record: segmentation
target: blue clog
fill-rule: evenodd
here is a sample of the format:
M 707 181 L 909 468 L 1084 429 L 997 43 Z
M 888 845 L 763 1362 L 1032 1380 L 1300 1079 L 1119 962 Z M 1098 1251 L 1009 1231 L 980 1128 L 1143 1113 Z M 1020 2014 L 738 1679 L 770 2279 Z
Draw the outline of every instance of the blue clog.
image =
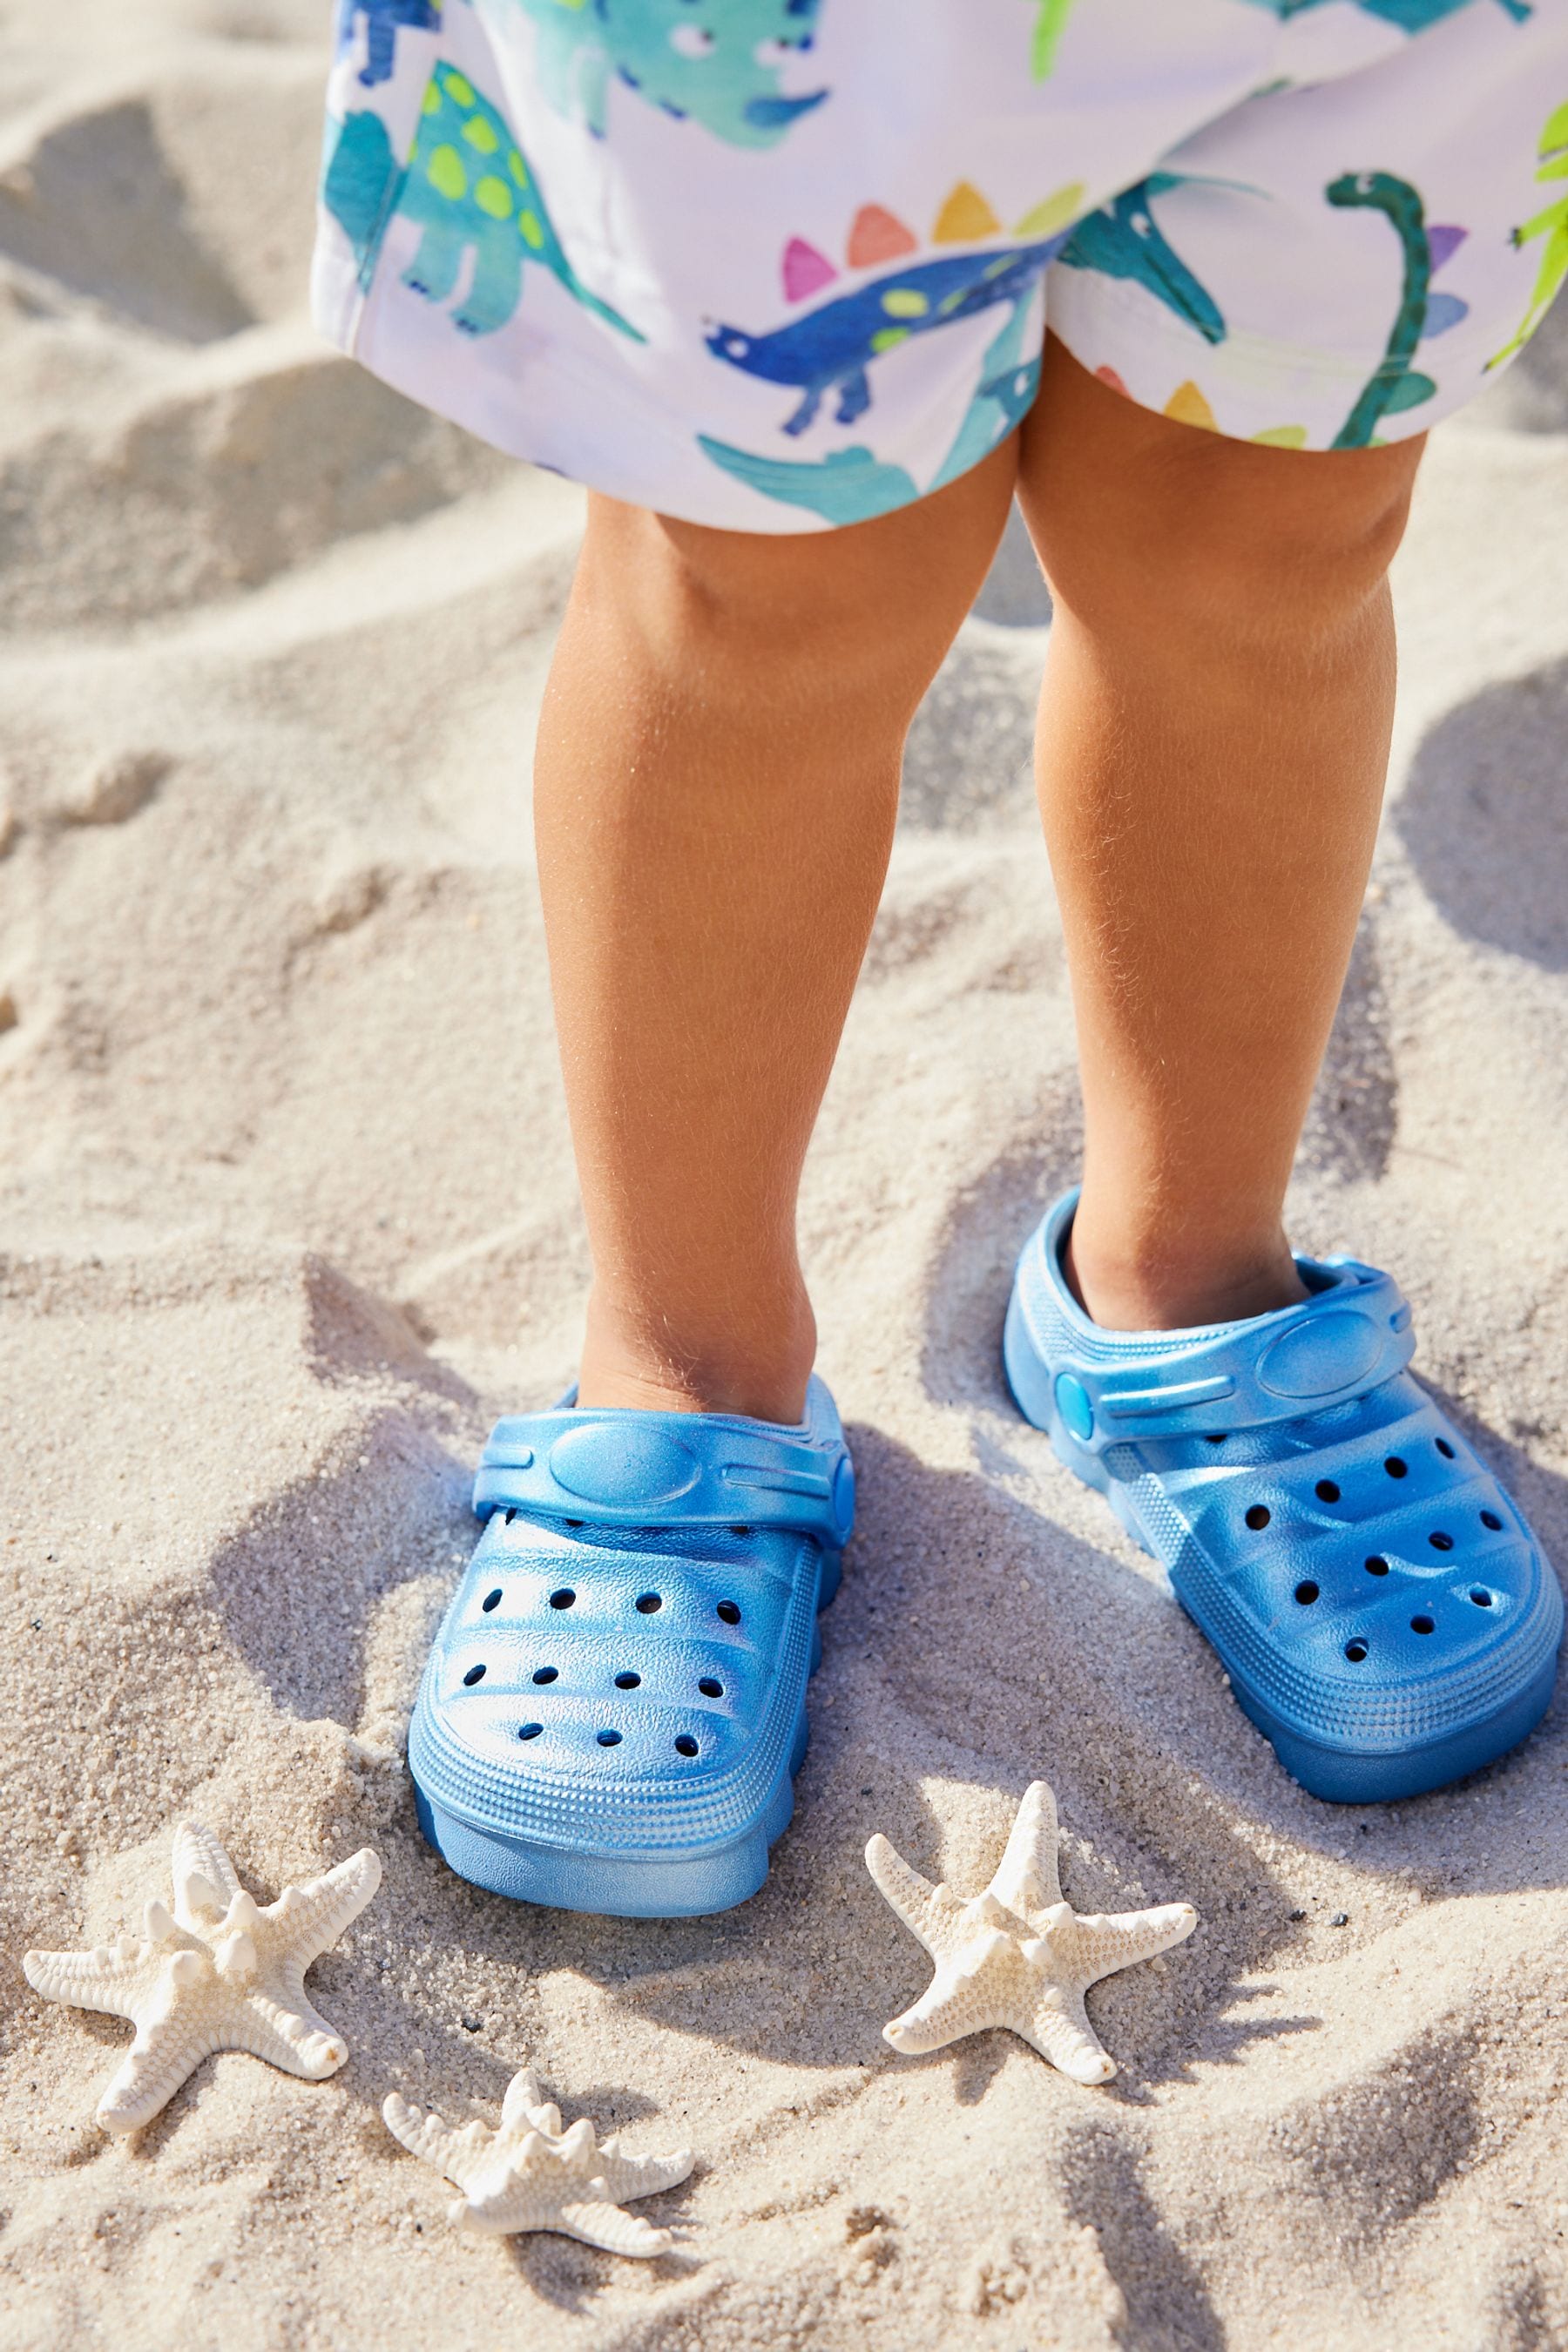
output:
M 1238 1701 L 1301 1786 L 1342 1802 L 1399 1799 L 1442 1786 L 1505 1753 L 1535 1726 L 1551 1700 L 1564 1620 L 1561 1589 L 1528 1526 L 1495 1478 L 1406 1369 L 1413 1350 L 1411 1310 L 1390 1276 L 1350 1259 L 1296 1260 L 1310 1299 L 1267 1316 L 1190 1330 L 1126 1333 L 1096 1327 L 1074 1300 L 1060 1263 L 1078 1194 L 1058 1202 L 1023 1250 L 1006 1319 L 1004 1360 L 1015 1399 L 1070 1469 L 1106 1495 L 1131 1536 L 1165 1565 L 1173 1592 L 1220 1654 Z
M 484 1450 L 473 1505 L 487 1527 L 434 1643 L 410 1727 L 409 1761 L 424 1833 L 460 1874 L 489 1889 L 539 1905 L 631 1916 L 676 1916 L 725 1910 L 757 1891 L 793 1808 L 793 1781 L 806 1751 L 805 1684 L 821 1654 L 816 1618 L 835 1594 L 854 1512 L 854 1476 L 837 1414 L 825 1384 L 811 1381 L 804 1423 L 793 1428 L 738 1416 L 572 1408 L 500 1421 Z

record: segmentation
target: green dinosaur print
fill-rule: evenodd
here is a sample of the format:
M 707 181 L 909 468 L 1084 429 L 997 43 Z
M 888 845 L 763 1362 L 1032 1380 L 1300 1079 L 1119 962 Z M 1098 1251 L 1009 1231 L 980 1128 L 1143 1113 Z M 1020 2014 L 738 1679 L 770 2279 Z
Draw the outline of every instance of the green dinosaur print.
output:
M 417 251 L 402 275 L 405 285 L 432 303 L 448 303 L 453 325 L 470 336 L 494 332 L 509 321 L 520 304 L 525 267 L 534 263 L 549 270 L 575 300 L 616 330 L 638 341 L 646 340 L 636 327 L 583 285 L 563 251 L 535 176 L 500 111 L 456 68 L 438 64 L 426 88 L 415 145 L 405 165 L 397 167 L 384 126 L 375 114 L 351 113 L 337 130 L 323 180 L 323 198 L 355 247 L 363 285 L 373 276 L 387 225 L 398 214 L 422 230 Z M 469 264 L 466 287 L 458 293 L 458 282 Z
M 1542 236 L 1546 237 L 1537 278 L 1524 320 L 1514 338 L 1487 362 L 1488 369 L 1498 367 L 1512 357 L 1533 334 L 1546 310 L 1568 277 L 1568 193 L 1512 231 L 1511 241 L 1518 249 Z M 1537 184 L 1544 185 L 1568 178 L 1568 105 L 1566 101 L 1549 117 L 1539 140 Z
M 1054 68 L 1058 44 L 1075 0 L 1033 0 L 1037 12 L 1031 46 L 1030 70 L 1035 80 L 1047 79 Z
M 1384 353 L 1331 446 L 1337 450 L 1370 446 L 1384 415 L 1407 410 L 1433 397 L 1437 388 L 1432 378 L 1411 368 L 1410 362 L 1426 329 L 1432 261 L 1421 196 L 1409 183 L 1382 171 L 1342 174 L 1325 189 L 1328 203 L 1344 208 L 1369 207 L 1384 213 L 1399 236 L 1405 259 L 1402 296 Z
M 821 0 L 703 0 L 699 10 L 688 0 L 514 0 L 537 26 L 536 67 L 542 89 L 557 112 L 582 119 L 597 137 L 605 134 L 610 85 L 615 79 L 678 121 L 689 118 L 729 144 L 754 149 L 776 145 L 798 118 L 818 107 L 828 95 L 825 89 L 791 96 L 779 89 L 781 69 L 812 48 Z

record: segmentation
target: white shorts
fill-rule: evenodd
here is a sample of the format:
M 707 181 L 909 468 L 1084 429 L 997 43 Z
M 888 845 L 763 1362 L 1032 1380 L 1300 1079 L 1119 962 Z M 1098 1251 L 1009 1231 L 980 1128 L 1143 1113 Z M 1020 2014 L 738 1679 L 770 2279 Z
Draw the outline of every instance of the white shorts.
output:
M 331 76 L 314 299 L 326 334 L 392 384 L 502 448 L 637 504 L 720 528 L 783 532 L 858 521 L 907 503 L 964 472 L 1013 428 L 1034 398 L 1046 324 L 1084 366 L 1138 403 L 1189 425 L 1291 449 L 1349 449 L 1416 434 L 1465 402 L 1521 346 L 1568 268 L 1568 0 L 340 0 L 340 54 Z

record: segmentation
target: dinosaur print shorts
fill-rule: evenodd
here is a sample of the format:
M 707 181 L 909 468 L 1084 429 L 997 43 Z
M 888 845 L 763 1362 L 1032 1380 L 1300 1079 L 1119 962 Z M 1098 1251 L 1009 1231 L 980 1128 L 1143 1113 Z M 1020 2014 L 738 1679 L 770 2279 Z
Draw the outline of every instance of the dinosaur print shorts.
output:
M 1348 449 L 1417 434 L 1462 404 L 1521 347 L 1568 269 L 1568 0 L 340 0 L 313 292 L 326 334 L 387 382 L 503 449 L 638 505 L 722 529 L 785 532 L 855 522 L 905 505 L 971 467 L 1018 423 L 1035 396 L 1045 327 L 1115 391 L 1185 425 L 1289 449 Z

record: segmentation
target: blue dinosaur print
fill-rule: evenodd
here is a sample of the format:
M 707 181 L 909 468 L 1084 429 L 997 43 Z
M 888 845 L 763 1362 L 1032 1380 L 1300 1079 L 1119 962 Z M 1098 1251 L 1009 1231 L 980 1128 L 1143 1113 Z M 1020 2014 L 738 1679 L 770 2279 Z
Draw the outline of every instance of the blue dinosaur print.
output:
M 575 300 L 617 331 L 638 341 L 646 340 L 636 327 L 583 285 L 563 251 L 535 177 L 502 116 L 455 67 L 438 64 L 426 87 L 414 146 L 405 166 L 398 167 L 384 122 L 373 112 L 352 112 L 335 131 L 323 175 L 323 201 L 346 233 L 359 259 L 361 284 L 369 285 L 388 221 L 398 214 L 420 226 L 419 247 L 402 277 L 405 285 L 434 304 L 449 301 L 471 257 L 468 283 L 449 311 L 454 325 L 470 336 L 492 332 L 506 324 L 519 307 L 525 266 L 535 262 L 550 271 Z
M 1471 0 L 1354 0 L 1363 11 L 1395 26 L 1408 34 L 1417 34 L 1471 4 Z M 1325 4 L 1327 0 L 1251 0 L 1251 5 L 1266 6 L 1283 21 Z M 1526 22 L 1534 12 L 1530 0 L 1500 0 L 1500 4 L 1514 22 Z
M 399 29 L 438 30 L 441 23 L 441 0 L 338 0 L 337 43 L 340 52 L 352 45 L 355 19 L 364 17 L 366 32 L 367 58 L 357 78 L 367 89 L 391 79 L 395 68 L 396 38 Z
M 1152 198 L 1184 184 L 1184 175 L 1157 172 L 1116 197 L 1112 204 L 1079 221 L 1059 257 L 1061 266 L 1094 270 L 1110 277 L 1136 280 L 1213 345 L 1224 341 L 1226 331 L 1225 318 L 1209 293 L 1175 254 L 1156 226 L 1150 206 Z
M 919 336 L 1026 295 L 1065 243 L 1066 230 L 1058 236 L 997 251 L 947 256 L 909 267 L 840 296 L 776 330 L 756 336 L 727 324 L 714 327 L 705 339 L 713 354 L 751 375 L 798 390 L 803 397 L 783 429 L 796 436 L 813 423 L 827 393 L 837 391 L 837 421 L 847 425 L 858 420 L 872 404 L 868 369 L 877 358 Z
M 871 519 L 913 502 L 923 494 L 906 467 L 879 460 L 864 445 L 837 451 L 817 462 L 791 461 L 744 451 L 700 435 L 698 444 L 712 461 L 761 494 L 815 511 L 832 525 L 844 525 Z M 1016 302 L 1010 317 L 982 357 L 979 383 L 948 455 L 926 488 L 930 492 L 958 478 L 984 457 L 1023 419 L 1037 393 L 1040 372 L 1038 349 L 1025 362 L 1021 349 L 1034 307 L 1026 294 Z
M 702 0 L 699 8 L 690 0 L 514 0 L 537 24 L 536 68 L 546 99 L 560 113 L 583 119 L 596 136 L 605 133 L 609 88 L 616 79 L 671 117 L 697 121 L 715 136 L 733 145 L 760 149 L 776 144 L 797 120 L 825 101 L 826 89 L 795 97 L 779 89 L 781 68 L 812 48 L 822 0 Z

